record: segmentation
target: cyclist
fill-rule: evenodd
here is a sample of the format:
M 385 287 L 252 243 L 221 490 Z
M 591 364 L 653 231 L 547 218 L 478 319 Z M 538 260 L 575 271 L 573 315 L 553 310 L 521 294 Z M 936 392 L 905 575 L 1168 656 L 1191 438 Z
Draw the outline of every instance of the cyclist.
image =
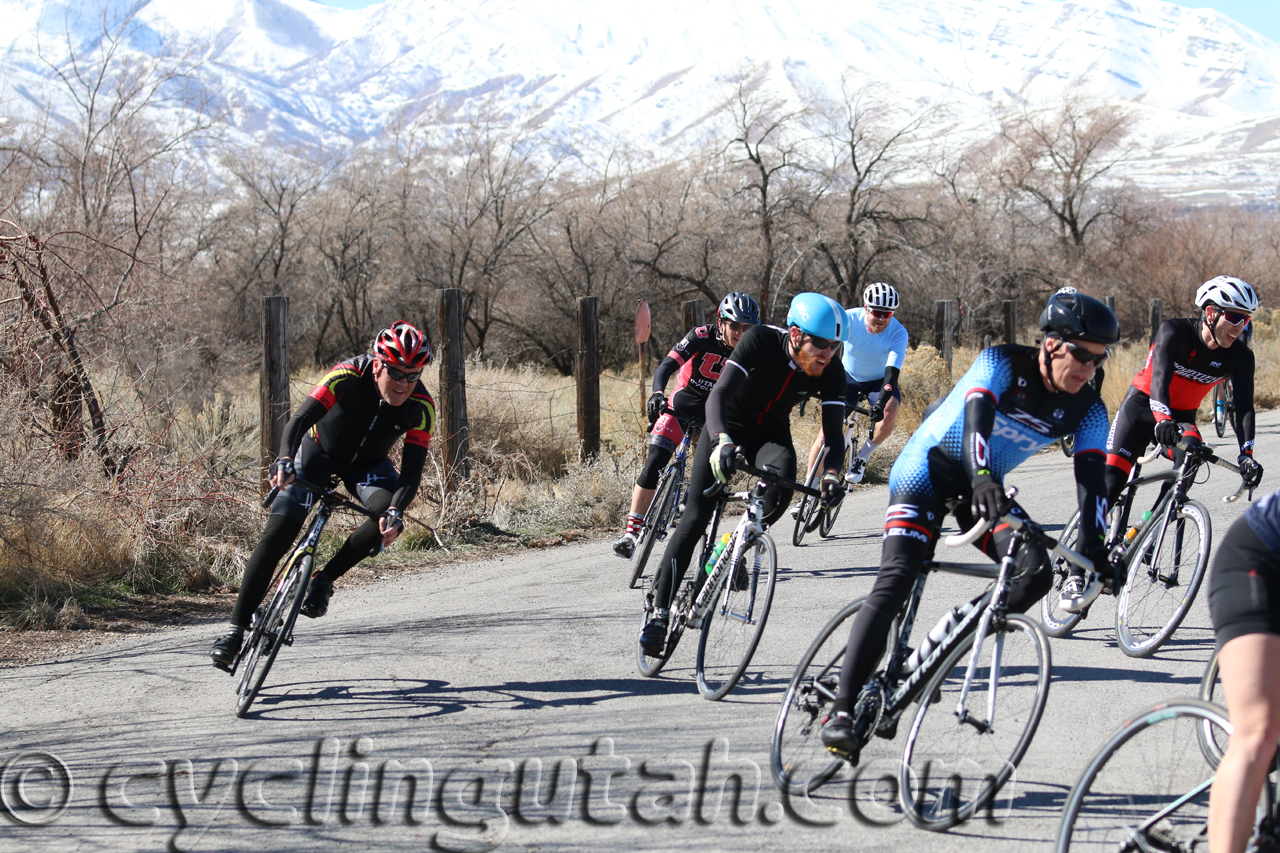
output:
M 1254 437 L 1254 354 L 1239 337 L 1260 304 L 1254 288 L 1238 278 L 1218 276 L 1200 285 L 1194 301 L 1201 315 L 1194 318 L 1173 318 L 1162 323 L 1149 350 L 1148 359 L 1135 378 L 1119 408 L 1107 440 L 1106 481 L 1109 502 L 1114 502 L 1128 479 L 1135 460 L 1141 456 L 1152 439 L 1171 447 L 1184 437 L 1197 443 L 1202 440 L 1195 423 L 1196 411 L 1211 388 L 1228 376 L 1232 378 L 1236 402 L 1235 430 L 1239 448 L 1239 462 L 1246 485 L 1255 486 L 1261 481 L 1262 467 L 1253 459 Z M 1076 569 L 1063 586 L 1061 608 L 1076 613 L 1092 602 L 1102 587 L 1088 587 Z
M 760 323 L 759 306 L 755 299 L 745 293 L 731 292 L 719 303 L 717 323 L 695 327 L 671 349 L 655 371 L 652 382 L 653 392 L 646 405 L 651 435 L 646 462 L 637 478 L 624 533 L 614 544 L 614 553 L 625 558 L 631 558 L 662 471 L 684 437 L 684 429 L 679 420 L 688 415 L 703 421 L 706 397 L 720 375 L 723 365 L 747 328 Z M 669 400 L 663 393 L 671 375 L 676 375 L 676 388 Z
M 1243 853 L 1251 836 L 1259 797 L 1273 759 L 1280 730 L 1280 611 L 1274 604 L 1280 600 L 1280 492 L 1273 492 L 1247 509 L 1243 516 L 1234 522 L 1218 545 L 1209 582 L 1209 607 L 1218 647 L 1219 673 L 1233 731 L 1215 774 L 1209 800 L 1208 839 L 1210 853 Z
M 322 570 L 314 575 L 300 613 L 314 619 L 326 614 L 334 582 L 360 560 L 393 543 L 403 528 L 403 513 L 416 494 L 435 419 L 434 401 L 420 380 L 423 368 L 432 362 L 432 348 L 422 333 L 407 322 L 398 322 L 376 335 L 372 355 L 362 354 L 337 364 L 319 383 L 285 425 L 279 458 L 272 464 L 271 485 L 281 488 L 259 543 L 247 563 L 228 631 L 213 644 L 211 656 L 216 667 L 229 670 L 240 650 L 251 617 L 263 599 L 278 562 L 291 547 L 313 503 L 314 494 L 293 483 L 295 476 L 319 486 L 336 477 L 372 512 L 381 514 L 360 524 Z M 405 443 L 399 475 L 386 455 L 401 436 Z
M 1081 551 L 1093 560 L 1104 561 L 1102 518 L 1106 515 L 1102 451 L 1107 429 L 1107 409 L 1088 381 L 1120 336 L 1116 318 L 1103 302 L 1082 294 L 1053 294 L 1039 318 L 1045 336 L 1038 348 L 1011 344 L 985 348 L 938 409 L 912 435 L 893 466 L 880 569 L 869 596 L 853 622 L 831 717 L 825 722 L 821 738 L 829 750 L 855 763 L 869 734 L 856 712 L 855 695 L 869 680 L 886 644 L 891 621 L 900 612 L 926 559 L 930 555 L 950 501 L 959 499 L 954 512 L 962 527 L 969 528 L 976 517 L 995 518 L 1005 502 L 1003 476 L 1042 447 L 1067 433 L 1076 432 L 1075 476 L 1081 515 Z M 1044 549 L 1025 546 L 1017 556 L 1018 575 L 1012 580 L 1009 607 L 1022 613 L 1049 590 L 1053 579 Z M 978 547 L 996 560 L 1007 550 L 1011 532 L 1004 524 L 986 535 Z M 1011 512 L 1026 516 L 1016 503 Z
M 873 283 L 863 291 L 863 307 L 847 311 L 849 335 L 841 358 L 846 376 L 846 404 L 851 407 L 858 393 L 866 394 L 871 407 L 871 420 L 876 424 L 872 438 L 866 440 L 850 462 L 845 478 L 849 484 L 862 482 L 870 455 L 892 434 L 901 400 L 901 392 L 897 381 L 909 342 L 907 329 L 892 315 L 899 306 L 899 295 L 894 287 L 886 283 Z M 814 464 L 823 442 L 820 435 L 811 447 L 806 470 Z M 798 516 L 800 503 L 792 509 L 793 518 Z
M 761 325 L 748 330 L 734 350 L 707 398 L 705 436 L 714 436 L 714 441 L 700 441 L 693 462 L 685 511 L 662 556 L 655 584 L 655 609 L 639 638 L 644 653 L 660 657 L 665 646 L 669 605 L 713 513 L 716 499 L 703 494 L 714 483 L 725 483 L 733 473 L 738 449 L 758 468 L 770 467 L 789 479 L 795 478 L 796 458 L 790 431 L 790 411 L 802 400 L 815 396 L 821 399 L 823 431 L 829 450 L 828 459 L 838 460 L 843 450 L 844 373 L 834 354 L 846 334 L 847 314 L 837 302 L 821 294 L 809 292 L 797 295 L 790 304 L 785 329 Z M 773 524 L 790 502 L 790 491 L 774 484 L 765 499 L 763 524 Z M 839 472 L 833 465 L 825 470 L 821 486 L 827 501 L 839 495 Z

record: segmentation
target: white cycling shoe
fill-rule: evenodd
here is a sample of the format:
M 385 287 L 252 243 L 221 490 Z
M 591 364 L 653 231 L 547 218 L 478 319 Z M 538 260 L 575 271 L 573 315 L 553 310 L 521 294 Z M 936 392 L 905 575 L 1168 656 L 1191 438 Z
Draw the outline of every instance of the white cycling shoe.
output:
M 864 478 L 867 467 L 868 460 L 855 456 L 850 463 L 849 468 L 844 478 L 847 483 L 852 484 L 859 484 Z
M 1079 613 L 1093 603 L 1102 591 L 1103 583 L 1099 575 L 1095 572 L 1089 572 L 1087 577 L 1071 575 L 1064 584 L 1060 598 L 1060 609 L 1070 613 Z

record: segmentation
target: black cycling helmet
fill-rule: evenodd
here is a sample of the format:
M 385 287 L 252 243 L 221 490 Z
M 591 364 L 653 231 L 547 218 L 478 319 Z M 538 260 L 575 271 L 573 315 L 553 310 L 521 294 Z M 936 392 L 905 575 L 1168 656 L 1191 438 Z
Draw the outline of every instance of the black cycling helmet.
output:
M 1067 340 L 1091 342 L 1111 346 L 1119 341 L 1119 325 L 1114 313 L 1102 301 L 1081 293 L 1064 293 L 1060 291 L 1050 297 L 1039 319 L 1039 329 Z
M 719 305 L 718 314 L 720 318 L 736 322 L 752 325 L 760 325 L 760 310 L 757 301 L 747 294 L 739 292 L 730 292 L 724 297 Z

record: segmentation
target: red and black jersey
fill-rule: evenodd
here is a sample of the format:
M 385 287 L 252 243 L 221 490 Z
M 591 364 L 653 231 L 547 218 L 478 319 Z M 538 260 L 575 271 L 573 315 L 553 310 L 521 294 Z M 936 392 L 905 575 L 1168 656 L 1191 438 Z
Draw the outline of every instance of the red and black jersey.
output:
M 670 396 L 680 395 L 680 401 L 672 403 L 673 408 L 678 405 L 682 411 L 702 408 L 711 389 L 719 378 L 721 371 L 732 350 L 721 340 L 714 323 L 694 328 L 672 348 L 655 373 L 654 391 L 662 391 L 673 372 L 676 376 L 676 385 Z
M 1237 410 L 1252 411 L 1253 404 L 1254 355 L 1241 337 L 1229 348 L 1210 348 L 1202 338 L 1203 320 L 1195 318 L 1174 318 L 1161 324 L 1151 348 L 1145 365 L 1132 382 L 1132 386 L 1149 396 L 1151 409 L 1157 421 L 1170 418 L 1174 411 L 1195 411 L 1214 385 L 1228 377 L 1232 377 Z

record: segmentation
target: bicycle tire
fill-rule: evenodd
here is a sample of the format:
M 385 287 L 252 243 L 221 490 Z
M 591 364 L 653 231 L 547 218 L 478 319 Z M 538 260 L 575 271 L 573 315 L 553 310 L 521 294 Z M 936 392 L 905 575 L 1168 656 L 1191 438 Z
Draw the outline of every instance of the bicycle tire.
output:
M 828 538 L 839 514 L 844 501 L 842 500 L 833 505 L 824 507 L 820 505 L 818 509 L 819 517 L 818 531 L 820 538 Z M 842 483 L 849 464 L 851 448 L 847 447 L 842 463 L 838 471 L 838 475 Z
M 1051 569 L 1053 574 L 1053 583 L 1049 591 L 1041 600 L 1041 623 L 1049 637 L 1057 638 L 1066 637 L 1084 617 L 1084 613 L 1071 613 L 1061 609 L 1059 604 L 1061 591 L 1069 574 L 1070 563 L 1062 557 L 1055 554 L 1050 554 Z M 1075 542 L 1077 537 L 1080 517 L 1078 509 L 1068 521 L 1060 537 L 1060 541 L 1064 546 L 1075 550 Z
M 899 781 L 899 804 L 911 822 L 919 828 L 939 832 L 971 818 L 984 805 L 994 815 L 996 796 L 1017 767 L 1038 727 L 1048 696 L 1052 666 L 1048 639 L 1040 624 L 1022 614 L 1007 614 L 1001 627 L 991 630 L 984 640 L 965 708 L 981 718 L 989 712 L 991 659 L 999 659 L 995 694 L 996 712 L 986 732 L 978 724 L 961 722 L 954 713 L 963 687 L 976 629 L 952 651 L 920 695 L 916 714 L 904 745 Z M 949 775 L 935 772 L 940 761 Z
M 1060 447 L 1065 457 L 1072 458 L 1074 455 L 1074 450 L 1075 434 L 1071 433 L 1061 437 L 1060 442 Z
M 1207 665 L 1199 689 L 1198 698 L 1202 701 L 1208 702 L 1224 709 L 1227 707 L 1219 676 L 1218 663 L 1218 651 L 1216 647 Z M 1226 739 L 1221 730 L 1205 722 L 1196 731 L 1205 759 L 1215 770 L 1226 749 Z
M 1161 542 L 1161 527 L 1149 524 L 1129 550 L 1128 576 L 1117 600 L 1116 617 L 1117 642 L 1125 654 L 1132 657 L 1146 657 L 1158 650 L 1176 630 L 1190 609 L 1207 570 L 1212 536 L 1211 522 L 1207 509 L 1197 501 L 1189 498 L 1178 510 Z M 1187 549 L 1185 539 L 1192 527 L 1199 538 L 1193 549 Z M 1194 555 L 1194 562 L 1188 565 L 1188 553 Z M 1160 553 L 1151 553 L 1158 541 Z
M 1214 416 L 1213 418 L 1214 426 L 1217 437 L 1222 438 L 1225 436 L 1227 420 L 1227 415 L 1225 401 L 1223 406 L 1219 408 L 1215 399 L 1214 406 Z
M 807 533 L 812 531 L 816 526 L 817 522 L 813 517 L 817 510 L 818 500 L 810 496 L 802 494 L 793 532 L 792 541 L 794 546 L 799 547 Z M 821 451 L 812 466 L 804 483 L 808 488 L 815 488 L 818 481 L 817 475 L 825 455 Z
M 241 663 L 243 669 L 238 686 L 237 717 L 243 718 L 255 700 L 286 638 L 290 635 L 309 585 L 313 556 L 306 553 L 299 553 L 291 559 L 281 581 L 267 606 L 251 631 L 248 648 Z
M 742 561 L 748 567 L 748 582 L 744 590 L 732 589 L 733 569 L 727 572 L 710 610 L 704 617 L 699 642 L 696 667 L 698 690 L 705 699 L 717 701 L 729 693 L 742 677 L 753 656 L 763 632 L 769 613 L 777 577 L 776 547 L 767 533 L 743 550 Z
M 683 478 L 677 468 L 668 468 L 662 475 L 642 528 L 632 558 L 632 572 L 628 588 L 635 589 L 642 576 L 655 541 L 676 521 L 676 497 Z
M 1207 822 L 1208 785 L 1214 772 L 1206 763 L 1193 732 L 1206 723 L 1229 733 L 1232 729 L 1223 709 L 1198 699 L 1176 699 L 1154 706 L 1123 724 L 1100 748 L 1077 781 L 1066 800 L 1056 842 L 1056 853 L 1084 853 L 1124 850 L 1188 850 L 1193 839 L 1202 839 Z M 1171 805 L 1185 796 L 1187 801 L 1170 811 Z
M 771 743 L 771 770 L 776 785 L 783 791 L 793 794 L 808 794 L 833 778 L 846 762 L 829 753 L 821 743 L 820 730 L 829 713 L 837 691 L 840 668 L 853 618 L 864 605 L 867 598 L 862 597 L 845 606 L 821 629 L 798 664 L 782 700 Z
M 668 632 L 662 655 L 655 657 L 647 656 L 640 645 L 638 637 L 636 642 L 637 668 L 642 676 L 651 678 L 657 676 L 665 666 L 677 646 L 684 629 L 685 612 L 683 604 L 692 598 L 693 582 L 687 576 L 682 583 L 682 590 L 673 602 L 670 612 L 672 621 L 668 628 Z M 642 615 L 642 629 L 647 622 L 648 609 Z M 696 566 L 691 566 L 689 571 L 702 571 Z

